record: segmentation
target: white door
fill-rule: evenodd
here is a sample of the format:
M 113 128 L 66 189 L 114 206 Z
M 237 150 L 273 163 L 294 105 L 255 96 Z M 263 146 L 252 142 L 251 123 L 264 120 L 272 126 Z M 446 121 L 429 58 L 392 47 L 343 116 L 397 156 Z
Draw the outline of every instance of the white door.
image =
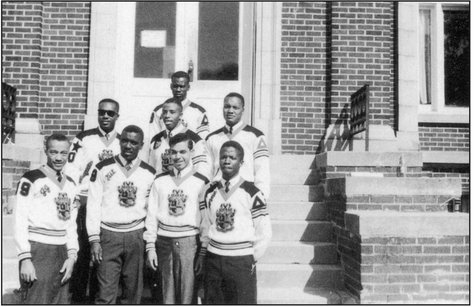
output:
M 130 2 L 118 4 L 117 41 L 115 88 L 121 103 L 121 116 L 118 125 L 119 130 L 129 124 L 136 124 L 143 128 L 148 139 L 148 123 L 152 110 L 166 99 L 172 96 L 170 88 L 170 77 L 172 73 L 179 70 L 191 72 L 192 77 L 191 88 L 187 96 L 207 110 L 211 132 L 221 127 L 224 123 L 222 116 L 222 105 L 224 96 L 230 92 L 241 92 L 246 99 L 247 123 L 251 117 L 251 86 L 248 86 L 252 75 L 252 37 L 253 33 L 252 8 L 251 3 L 224 2 Z

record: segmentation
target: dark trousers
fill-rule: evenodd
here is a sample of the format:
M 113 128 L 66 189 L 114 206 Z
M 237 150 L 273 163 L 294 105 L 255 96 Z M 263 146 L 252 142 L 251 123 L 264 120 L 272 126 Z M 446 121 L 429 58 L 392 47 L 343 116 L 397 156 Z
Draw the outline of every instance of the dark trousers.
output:
M 99 288 L 99 292 L 95 302 L 97 304 L 115 304 L 119 290 L 119 281 L 122 286 L 122 293 L 120 300 L 122 304 L 140 304 L 143 288 L 143 275 L 144 253 L 143 229 L 127 232 L 114 232 L 102 229 L 100 237 L 102 250 L 102 261 L 98 266 L 97 273 Z
M 69 291 L 69 282 L 68 282 L 61 286 L 61 280 L 63 275 L 60 271 L 67 257 L 67 249 L 65 245 L 54 245 L 46 244 L 30 241 L 31 246 L 32 262 L 35 269 L 37 280 L 34 281 L 27 291 L 26 298 L 23 303 L 26 304 L 70 304 L 71 298 Z
M 257 304 L 256 274 L 256 270 L 253 264 L 253 255 L 241 256 L 224 256 L 218 255 L 208 252 L 206 256 L 205 265 L 205 278 L 204 282 L 205 300 L 205 304 Z
M 90 245 L 88 239 L 88 234 L 86 228 L 87 196 L 80 196 L 80 202 L 81 204 L 78 211 L 77 220 L 77 228 L 79 247 L 78 257 L 75 265 L 70 287 L 72 294 L 72 302 L 77 304 L 92 303 L 98 290 L 98 284 L 95 266 L 91 267 Z

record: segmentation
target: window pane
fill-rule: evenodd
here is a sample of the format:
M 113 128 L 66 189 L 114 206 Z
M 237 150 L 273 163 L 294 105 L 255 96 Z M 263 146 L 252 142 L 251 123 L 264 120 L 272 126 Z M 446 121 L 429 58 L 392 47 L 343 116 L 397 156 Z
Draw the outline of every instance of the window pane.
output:
M 176 21 L 176 3 L 170 2 L 137 2 L 136 7 L 135 47 L 134 72 L 134 77 L 143 78 L 169 78 L 174 71 L 175 67 L 175 43 Z
M 451 106 L 469 106 L 470 91 L 470 34 L 469 30 L 470 24 L 469 15 L 469 11 L 459 10 L 444 10 L 444 41 L 445 79 L 445 104 Z
M 239 2 L 199 2 L 199 22 L 198 77 L 199 80 L 238 80 L 238 65 L 239 17 Z
M 430 10 L 420 10 L 420 37 L 419 41 L 420 45 L 419 47 L 420 57 L 420 69 L 419 73 L 420 83 L 420 104 L 431 104 L 431 14 Z

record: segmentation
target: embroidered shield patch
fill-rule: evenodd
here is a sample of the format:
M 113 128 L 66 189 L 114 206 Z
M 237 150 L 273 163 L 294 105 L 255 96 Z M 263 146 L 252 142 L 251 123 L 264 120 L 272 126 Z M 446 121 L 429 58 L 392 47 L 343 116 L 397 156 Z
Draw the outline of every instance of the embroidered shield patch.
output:
M 40 190 L 40 193 L 44 196 L 46 196 L 49 192 L 50 194 L 50 189 L 48 185 L 47 187 L 46 183 Z
M 232 208 L 230 203 L 222 203 L 218 211 L 216 213 L 216 227 L 218 231 L 225 232 L 232 230 L 234 227 L 234 221 L 235 209 Z
M 170 149 L 165 149 L 164 153 L 161 154 L 162 162 L 162 166 L 164 172 L 168 171 L 172 163 L 171 162 L 171 156 Z
M 121 206 L 128 207 L 134 206 L 136 202 L 136 199 L 137 187 L 135 187 L 133 182 L 125 182 L 122 184 L 123 185 L 118 187 L 118 191 L 119 203 Z
M 168 195 L 169 214 L 173 216 L 178 216 L 184 214 L 186 206 L 186 202 L 188 197 L 184 194 L 182 190 L 173 190 L 171 194 Z
M 68 196 L 67 193 L 58 193 L 58 195 L 55 199 L 55 201 L 58 213 L 58 217 L 62 220 L 66 220 L 70 219 L 71 212 L 71 200 Z
M 103 151 L 102 152 L 98 154 L 99 161 L 103 161 L 103 160 L 113 157 L 113 151 L 110 149 L 103 149 Z

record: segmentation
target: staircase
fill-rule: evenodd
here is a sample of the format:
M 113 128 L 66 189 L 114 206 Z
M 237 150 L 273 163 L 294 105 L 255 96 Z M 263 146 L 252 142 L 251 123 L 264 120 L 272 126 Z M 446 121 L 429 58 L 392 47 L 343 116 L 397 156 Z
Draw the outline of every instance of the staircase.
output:
M 272 241 L 264 256 L 257 265 L 258 299 L 258 304 L 331 304 L 356 303 L 355 299 L 344 290 L 343 273 L 336 250 L 336 246 L 332 240 L 332 226 L 327 217 L 327 209 L 323 203 L 317 199 L 316 190 L 316 178 L 312 173 L 311 166 L 314 156 L 305 156 L 286 155 L 271 157 L 271 168 L 272 180 L 271 195 L 268 201 L 273 233 Z

